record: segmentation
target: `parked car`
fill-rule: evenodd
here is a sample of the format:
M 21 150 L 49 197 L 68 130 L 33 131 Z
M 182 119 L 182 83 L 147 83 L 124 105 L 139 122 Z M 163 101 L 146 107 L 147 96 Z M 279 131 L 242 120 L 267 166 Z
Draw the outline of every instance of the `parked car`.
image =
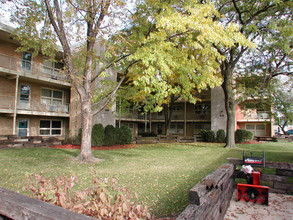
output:
M 293 129 L 289 129 L 291 130 L 286 131 L 287 135 L 293 135 Z

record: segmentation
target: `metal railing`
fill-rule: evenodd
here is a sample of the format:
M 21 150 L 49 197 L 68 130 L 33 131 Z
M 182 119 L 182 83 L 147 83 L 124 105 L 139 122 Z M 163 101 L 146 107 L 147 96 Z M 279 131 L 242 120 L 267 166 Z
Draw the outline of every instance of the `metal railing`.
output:
M 57 80 L 62 81 L 69 82 L 69 76 L 65 74 L 63 70 L 46 66 L 41 64 L 30 61 L 27 61 L 13 57 L 2 54 L 0 54 L 0 68 L 3 68 L 8 70 L 9 73 L 18 72 L 20 75 L 30 77 L 34 77 L 38 78 L 43 77 L 49 79 Z
M 270 119 L 270 115 L 269 111 L 258 111 L 255 109 L 251 109 L 253 110 L 241 110 L 241 112 L 243 119 L 249 120 L 250 119 L 259 119 L 257 120 L 264 119 Z
M 65 113 L 69 113 L 69 104 L 61 105 L 45 104 L 39 101 L 33 100 L 26 102 L 19 100 L 18 101 L 17 110 L 22 110 L 33 111 L 44 112 L 51 113 L 49 112 Z M 6 96 L 0 95 L 0 109 L 9 110 L 14 110 L 14 96 Z

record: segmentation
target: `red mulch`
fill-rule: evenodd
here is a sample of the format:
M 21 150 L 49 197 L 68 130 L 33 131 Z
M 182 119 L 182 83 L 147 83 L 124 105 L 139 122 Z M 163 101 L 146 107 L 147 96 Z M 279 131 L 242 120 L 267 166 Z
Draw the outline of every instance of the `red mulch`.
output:
M 138 146 L 136 145 L 115 145 L 113 146 L 94 146 L 93 145 L 92 150 L 113 150 L 118 149 L 133 148 Z M 51 146 L 51 148 L 69 149 L 80 149 L 80 145 L 73 145 L 70 144 L 66 145 L 59 145 Z
M 242 144 L 256 144 L 261 142 L 256 141 L 252 140 L 254 141 L 245 142 L 239 143 Z

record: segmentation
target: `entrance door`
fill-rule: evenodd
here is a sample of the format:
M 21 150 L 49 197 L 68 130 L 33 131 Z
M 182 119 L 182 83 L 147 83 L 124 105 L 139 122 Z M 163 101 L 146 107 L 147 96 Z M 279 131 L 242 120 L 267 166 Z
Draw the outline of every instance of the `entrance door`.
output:
M 28 120 L 19 120 L 18 127 L 18 136 L 20 137 L 24 137 L 28 136 L 29 132 L 28 131 Z
M 159 135 L 163 133 L 163 125 L 162 124 L 158 124 L 157 127 L 157 134 Z

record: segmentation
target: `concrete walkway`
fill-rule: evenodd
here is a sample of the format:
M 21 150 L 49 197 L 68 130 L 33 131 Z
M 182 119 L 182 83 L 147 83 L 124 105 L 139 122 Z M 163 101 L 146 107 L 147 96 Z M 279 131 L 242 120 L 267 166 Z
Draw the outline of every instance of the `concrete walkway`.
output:
M 273 193 L 269 193 L 269 206 L 257 204 L 251 202 L 247 202 L 243 201 L 236 202 L 236 190 L 235 190 L 229 207 L 224 218 L 226 220 L 293 220 L 293 196 L 289 195 L 277 194 Z

